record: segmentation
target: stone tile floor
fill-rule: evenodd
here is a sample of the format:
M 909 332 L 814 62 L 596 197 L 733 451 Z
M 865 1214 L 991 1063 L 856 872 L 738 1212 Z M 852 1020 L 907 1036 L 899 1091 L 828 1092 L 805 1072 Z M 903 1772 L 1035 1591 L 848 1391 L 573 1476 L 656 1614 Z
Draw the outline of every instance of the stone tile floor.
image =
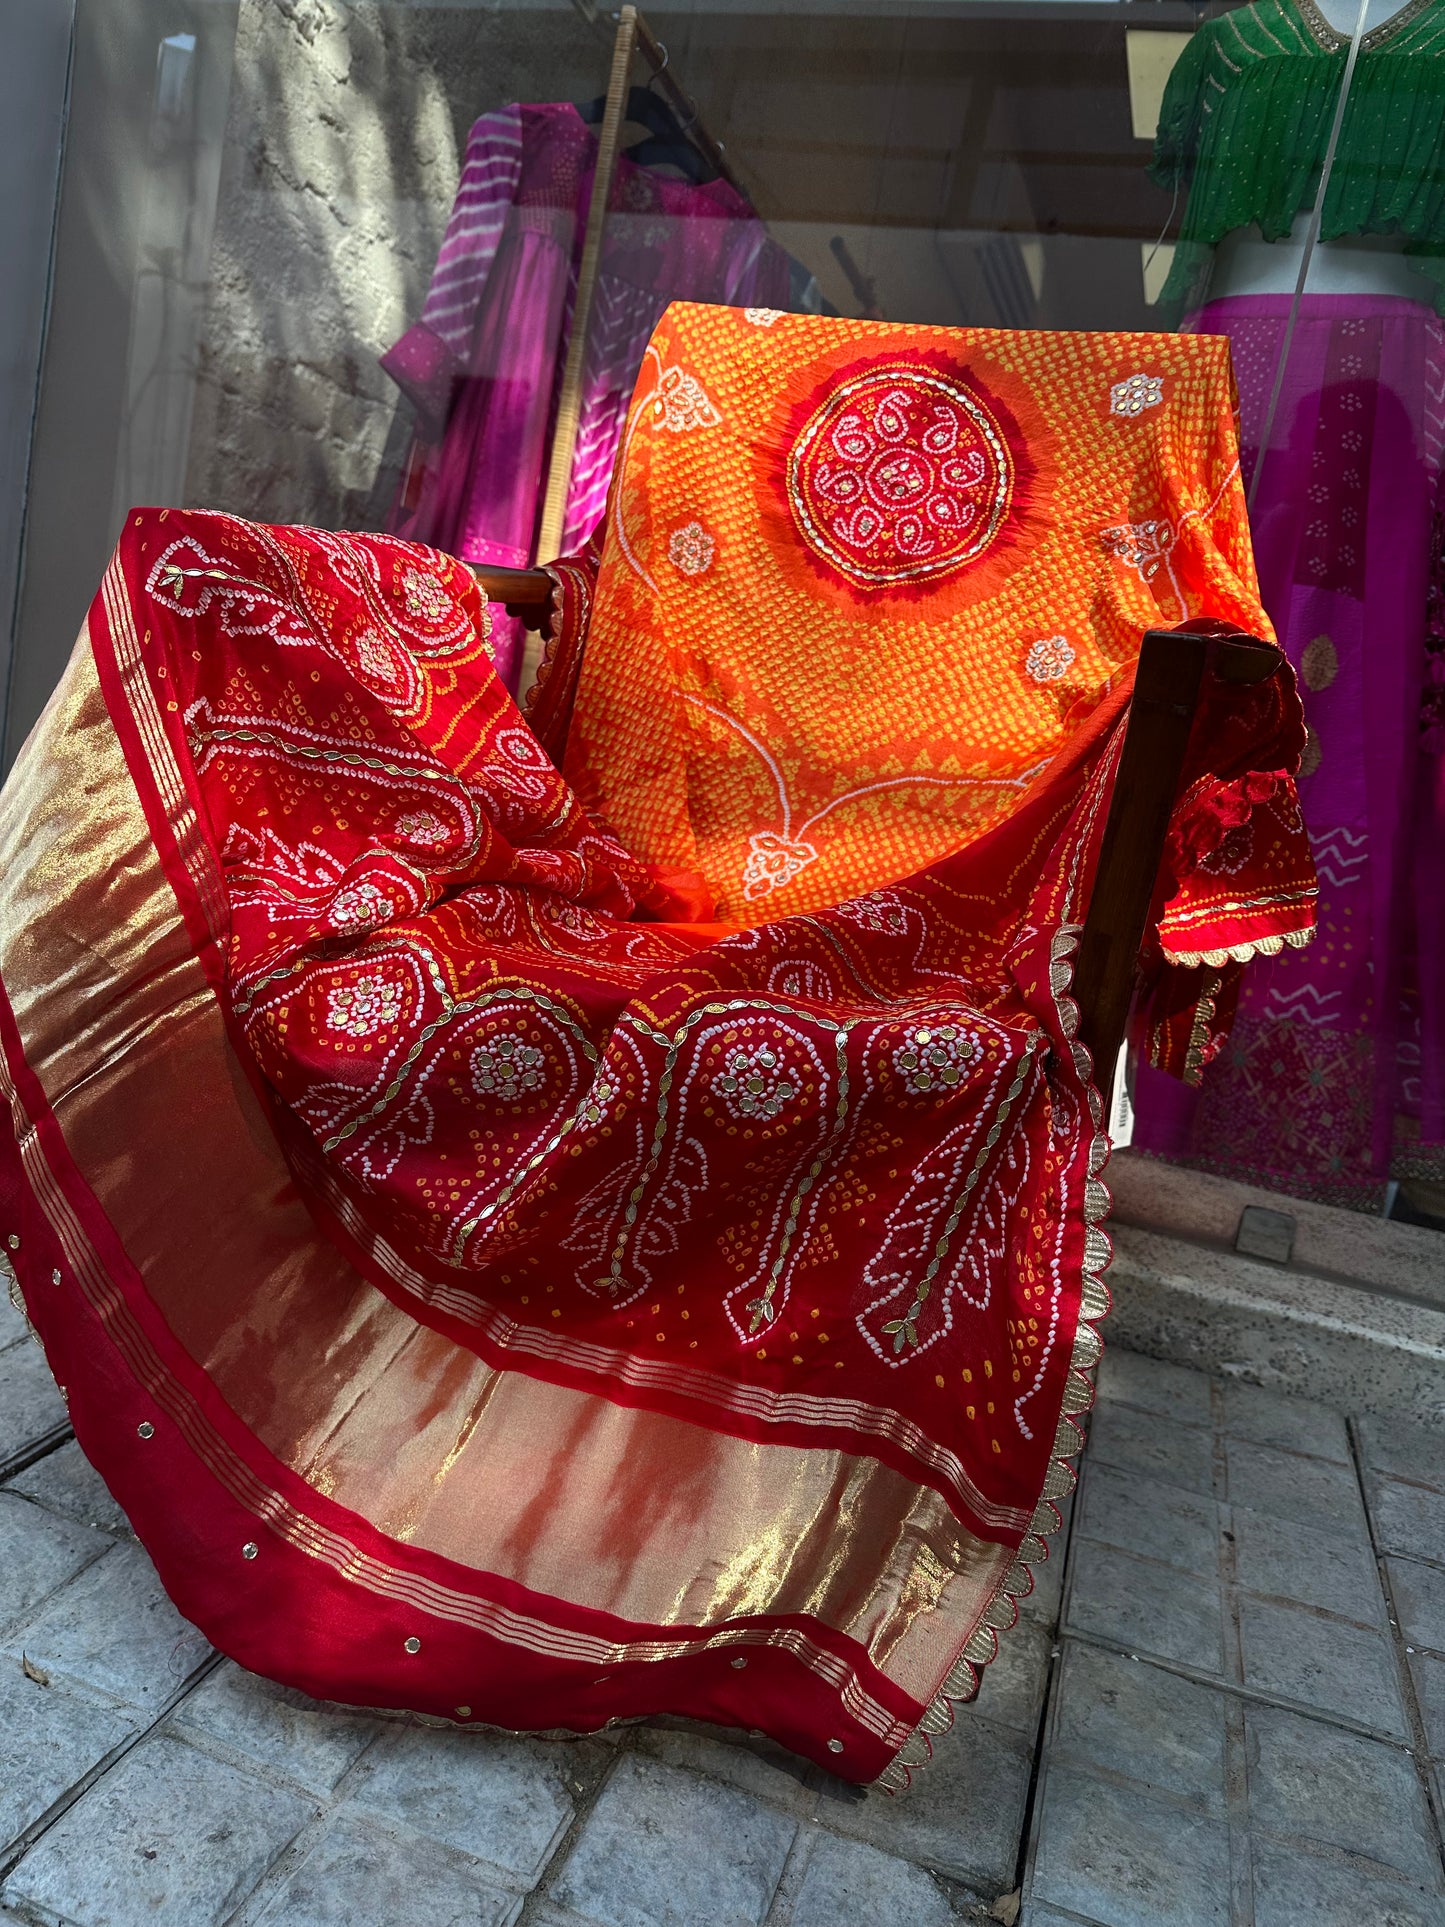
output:
M 0 1919 L 92 1927 L 891 1927 L 999 1920 L 1054 1927 L 1445 1927 L 1440 1827 L 1445 1758 L 1445 1438 L 1342 1415 L 1115 1351 L 1106 1356 L 1081 1489 L 1024 1618 L 929 1768 L 902 1799 L 862 1794 L 760 1740 L 663 1723 L 567 1743 L 436 1732 L 313 1704 L 221 1661 L 170 1607 L 118 1511 L 70 1438 L 39 1354 L 6 1307 L 0 1328 Z

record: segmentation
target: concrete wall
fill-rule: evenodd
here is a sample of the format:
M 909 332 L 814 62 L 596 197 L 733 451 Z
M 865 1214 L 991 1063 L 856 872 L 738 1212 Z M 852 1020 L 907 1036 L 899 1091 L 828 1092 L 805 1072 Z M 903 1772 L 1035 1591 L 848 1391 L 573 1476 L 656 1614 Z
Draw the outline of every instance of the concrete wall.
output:
M 419 311 L 455 189 L 467 130 L 477 114 L 512 100 L 589 96 L 605 84 L 607 44 L 573 9 L 499 13 L 489 8 L 335 4 L 333 0 L 242 0 L 186 492 L 187 499 L 264 519 L 359 527 L 382 521 L 396 485 L 408 424 L 378 359 Z

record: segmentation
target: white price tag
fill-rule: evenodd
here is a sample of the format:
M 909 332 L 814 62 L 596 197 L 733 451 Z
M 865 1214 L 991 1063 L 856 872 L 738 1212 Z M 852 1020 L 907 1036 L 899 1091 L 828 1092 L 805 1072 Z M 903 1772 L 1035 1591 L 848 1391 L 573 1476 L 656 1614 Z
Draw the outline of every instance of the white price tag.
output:
M 1107 1131 L 1115 1150 L 1124 1148 L 1132 1142 L 1135 1115 L 1129 1077 L 1129 1051 L 1127 1042 L 1121 1046 L 1115 1066 L 1107 1125 Z

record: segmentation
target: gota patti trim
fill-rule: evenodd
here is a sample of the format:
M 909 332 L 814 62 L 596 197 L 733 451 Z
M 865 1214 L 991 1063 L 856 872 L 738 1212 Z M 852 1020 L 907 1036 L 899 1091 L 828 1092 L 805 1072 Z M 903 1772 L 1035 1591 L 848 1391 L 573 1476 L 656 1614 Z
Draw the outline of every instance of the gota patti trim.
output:
M 1168 963 L 1185 967 L 1205 966 L 1217 969 L 1231 962 L 1243 964 L 1256 956 L 1276 956 L 1285 948 L 1302 949 L 1312 941 L 1316 931 L 1311 928 L 1259 938 L 1224 948 L 1195 951 L 1174 950 L 1166 944 L 1162 953 Z
M 1204 1057 L 1216 1011 L 1223 980 L 1221 969 L 1213 968 L 1196 1002 L 1195 1015 L 1186 1051 L 1182 1080 L 1187 1086 L 1196 1087 L 1200 1084 L 1205 1066 Z
M 218 872 L 171 747 L 145 663 L 118 551 L 104 575 L 101 588 L 114 666 L 160 802 L 181 859 L 193 885 L 212 939 L 223 946 L 230 930 L 230 915 L 222 878 Z M 94 656 L 97 646 L 88 621 L 83 632 Z
M 584 633 L 590 617 L 590 591 L 586 571 L 569 560 L 559 560 L 540 569 L 551 581 L 547 621 L 543 637 L 543 650 L 531 685 L 521 696 L 520 706 L 524 717 L 530 717 L 556 667 L 556 660 L 563 635 L 566 589 L 569 582 L 579 597 L 578 623 Z
M 1081 927 L 1072 924 L 1056 931 L 1051 943 L 1050 986 L 1065 1036 L 1070 1040 L 1075 1070 L 1084 1086 L 1092 1130 L 1083 1200 L 1085 1231 L 1079 1320 L 1062 1398 L 1060 1416 L 1040 1500 L 1024 1538 L 1000 1585 L 917 1726 L 873 1785 L 894 1794 L 907 1790 L 914 1772 L 932 1761 L 932 1738 L 952 1728 L 955 1704 L 971 1701 L 979 1691 L 982 1669 L 998 1657 L 1000 1633 L 1012 1630 L 1019 1616 L 1018 1602 L 1034 1590 L 1033 1567 L 1050 1556 L 1044 1540 L 1059 1529 L 1061 1518 L 1056 1502 L 1073 1491 L 1077 1476 L 1072 1464 L 1085 1442 L 1077 1417 L 1091 1408 L 1095 1397 L 1094 1373 L 1104 1350 L 1097 1326 L 1110 1310 L 1111 1298 L 1103 1277 L 1112 1259 L 1112 1244 L 1103 1227 L 1112 1205 L 1111 1195 L 1101 1176 L 1112 1147 L 1103 1126 L 1104 1108 L 1087 1049 L 1076 1041 L 1080 1008 L 1069 993 Z

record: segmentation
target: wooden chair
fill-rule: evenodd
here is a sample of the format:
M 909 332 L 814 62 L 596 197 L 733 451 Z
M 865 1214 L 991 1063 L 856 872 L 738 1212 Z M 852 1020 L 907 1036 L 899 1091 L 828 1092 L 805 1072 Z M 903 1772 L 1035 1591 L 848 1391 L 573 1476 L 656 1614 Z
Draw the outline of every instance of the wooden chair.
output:
M 1125 1034 L 1148 914 L 1189 739 L 1207 676 L 1234 687 L 1258 684 L 1274 674 L 1285 658 L 1272 643 L 1206 620 L 1174 631 L 1150 630 L 1143 638 L 1120 764 L 1113 788 L 1099 862 L 1077 954 L 1072 992 L 1080 1007 L 1079 1036 L 1093 1056 L 1096 1081 L 1107 1105 L 1115 1065 Z M 550 603 L 552 580 L 541 569 L 517 570 L 478 565 L 472 568 L 484 595 L 534 630 L 544 625 Z

